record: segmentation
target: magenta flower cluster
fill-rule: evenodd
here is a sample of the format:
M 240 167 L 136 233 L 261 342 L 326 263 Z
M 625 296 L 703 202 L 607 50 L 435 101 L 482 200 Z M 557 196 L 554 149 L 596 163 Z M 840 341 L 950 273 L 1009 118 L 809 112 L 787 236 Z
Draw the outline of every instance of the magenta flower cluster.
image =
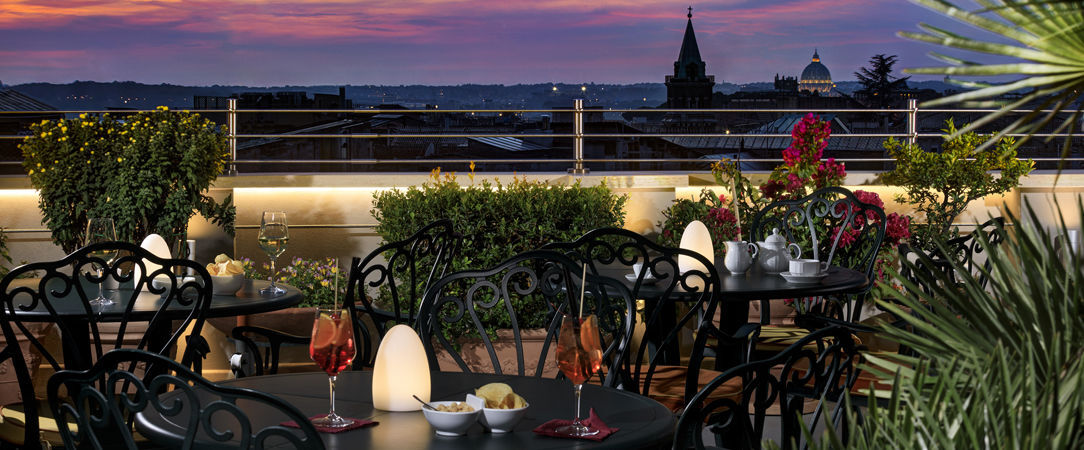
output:
M 801 198 L 812 190 L 830 186 L 838 186 L 842 183 L 846 175 L 844 164 L 836 162 L 834 158 L 821 161 L 831 133 L 831 128 L 829 123 L 810 113 L 805 116 L 793 127 L 791 144 L 782 152 L 783 164 L 774 170 L 766 183 L 760 186 L 761 194 L 769 200 Z

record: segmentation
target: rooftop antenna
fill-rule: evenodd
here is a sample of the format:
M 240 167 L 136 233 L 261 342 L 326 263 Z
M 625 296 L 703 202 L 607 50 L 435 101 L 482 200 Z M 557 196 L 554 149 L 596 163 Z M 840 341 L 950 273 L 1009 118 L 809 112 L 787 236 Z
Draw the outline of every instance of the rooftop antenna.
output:
M 690 5 L 688 8 L 688 12 L 687 16 L 690 20 L 692 16 L 692 9 L 693 9 Z

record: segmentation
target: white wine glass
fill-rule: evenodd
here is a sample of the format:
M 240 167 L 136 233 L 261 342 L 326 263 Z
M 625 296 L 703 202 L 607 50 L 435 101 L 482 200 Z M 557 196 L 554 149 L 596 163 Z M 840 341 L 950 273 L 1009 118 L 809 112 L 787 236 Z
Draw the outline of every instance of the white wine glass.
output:
M 89 300 L 89 304 L 95 306 L 111 305 L 115 302 L 105 296 L 104 285 L 105 271 L 116 254 L 116 249 L 97 249 L 87 254 L 91 258 L 102 260 L 99 264 L 91 263 L 95 267 L 99 290 L 97 298 Z M 84 246 L 107 242 L 116 241 L 116 235 L 114 223 L 112 218 L 89 218 L 84 239 Z
M 263 211 L 261 225 L 258 237 L 259 246 L 266 252 L 270 259 L 270 285 L 259 292 L 268 296 L 277 296 L 283 294 L 287 291 L 276 285 L 275 281 L 277 274 L 275 267 L 277 258 L 286 250 L 289 237 L 286 211 Z

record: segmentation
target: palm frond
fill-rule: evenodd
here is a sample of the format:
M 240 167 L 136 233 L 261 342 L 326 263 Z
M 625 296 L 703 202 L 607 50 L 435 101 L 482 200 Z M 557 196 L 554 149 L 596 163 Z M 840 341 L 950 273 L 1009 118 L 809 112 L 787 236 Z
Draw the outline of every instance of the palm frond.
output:
M 999 96 L 1021 90 L 1030 91 L 1025 97 L 1027 101 L 1005 102 L 989 121 L 1003 116 L 1011 110 L 1030 103 L 1058 104 L 1060 109 L 1079 108 L 1084 95 L 1084 2 L 1063 0 L 975 0 L 982 8 L 971 12 L 947 0 L 911 0 L 916 3 L 961 22 L 998 35 L 1015 42 L 1009 44 L 968 37 L 926 24 L 920 24 L 920 32 L 899 32 L 904 38 L 946 47 L 1015 58 L 1025 62 L 1005 64 L 979 64 L 938 54 L 931 55 L 950 66 L 905 69 L 906 73 L 964 76 L 987 76 L 1018 75 L 1018 79 L 990 85 L 974 84 L 975 90 L 927 102 L 923 106 L 958 104 L 995 106 Z M 1020 146 L 1054 119 L 1047 117 L 1037 123 L 1033 114 L 1028 120 L 1014 122 L 1003 129 L 1004 134 L 1025 134 L 1016 144 Z M 1074 115 L 1061 114 L 1062 130 L 1069 130 L 1070 138 L 1075 128 L 1067 125 L 1078 118 Z M 959 130 L 958 135 L 973 130 L 975 126 Z

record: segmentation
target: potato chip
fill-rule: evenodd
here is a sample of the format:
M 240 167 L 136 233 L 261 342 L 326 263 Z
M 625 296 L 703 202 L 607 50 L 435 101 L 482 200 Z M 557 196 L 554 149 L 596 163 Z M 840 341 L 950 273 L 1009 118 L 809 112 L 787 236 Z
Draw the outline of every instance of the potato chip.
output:
M 518 409 L 527 406 L 527 404 L 524 398 L 517 394 L 513 394 L 515 397 L 513 408 L 514 409 Z
M 206 269 L 209 273 L 209 274 L 213 276 L 218 275 L 218 268 L 214 263 L 210 263 L 206 265 Z
M 216 264 L 220 264 L 228 262 L 231 260 L 230 257 L 225 254 L 220 254 L 216 256 L 214 261 Z
M 227 263 L 224 266 L 226 273 L 231 274 L 243 274 L 244 270 L 243 266 L 241 262 L 236 260 L 232 260 Z
M 490 383 L 476 389 L 475 395 L 486 400 L 486 407 L 491 408 L 501 408 L 498 405 L 502 404 L 507 396 L 514 394 L 510 386 L 503 383 Z

